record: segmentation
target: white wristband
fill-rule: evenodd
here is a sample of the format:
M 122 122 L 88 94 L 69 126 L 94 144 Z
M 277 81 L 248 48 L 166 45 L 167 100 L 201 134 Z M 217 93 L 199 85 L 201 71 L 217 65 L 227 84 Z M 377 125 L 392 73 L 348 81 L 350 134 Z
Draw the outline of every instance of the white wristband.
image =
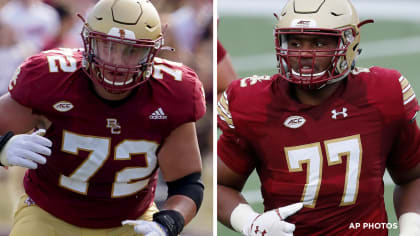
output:
M 236 208 L 232 211 L 230 219 L 231 226 L 238 232 L 240 232 L 244 234 L 246 233 L 245 226 L 246 228 L 250 227 L 250 226 L 252 222 L 259 214 L 257 213 L 247 204 L 240 203 Z
M 415 236 L 420 235 L 420 214 L 412 212 L 402 214 L 399 218 L 400 236 Z

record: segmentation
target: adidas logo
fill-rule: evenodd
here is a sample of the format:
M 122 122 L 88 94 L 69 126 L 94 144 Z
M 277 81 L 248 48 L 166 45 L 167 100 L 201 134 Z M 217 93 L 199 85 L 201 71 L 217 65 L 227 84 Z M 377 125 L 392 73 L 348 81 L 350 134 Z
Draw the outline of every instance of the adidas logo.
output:
M 167 117 L 163 111 L 162 108 L 160 108 L 158 109 L 152 113 L 149 117 L 150 119 L 155 120 L 167 119 Z

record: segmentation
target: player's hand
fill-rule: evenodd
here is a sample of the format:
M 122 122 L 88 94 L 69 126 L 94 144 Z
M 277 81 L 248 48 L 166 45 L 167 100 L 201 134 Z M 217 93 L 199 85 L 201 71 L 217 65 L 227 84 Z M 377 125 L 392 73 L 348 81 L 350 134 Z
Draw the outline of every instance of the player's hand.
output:
M 138 234 L 142 234 L 145 236 L 168 236 L 168 232 L 167 234 L 165 227 L 160 224 L 156 222 L 152 221 L 136 220 L 126 220 L 122 222 L 122 225 L 129 225 L 134 226 L 134 231 Z
M 47 156 L 51 156 L 51 150 L 52 142 L 48 139 L 40 135 L 46 134 L 44 129 L 41 129 L 31 134 L 21 134 L 13 136 L 6 144 L 3 149 L 1 153 L 0 158 L 1 163 L 5 166 L 19 166 L 31 169 L 36 169 L 38 166 L 38 164 L 46 164 L 46 159 L 43 155 Z
M 260 235 L 269 236 L 292 236 L 295 229 L 295 225 L 287 222 L 285 220 L 288 216 L 292 215 L 299 211 L 303 207 L 303 203 L 296 203 L 290 205 L 272 210 L 259 215 L 246 227 L 244 229 L 243 233 L 247 236 L 262 236 Z

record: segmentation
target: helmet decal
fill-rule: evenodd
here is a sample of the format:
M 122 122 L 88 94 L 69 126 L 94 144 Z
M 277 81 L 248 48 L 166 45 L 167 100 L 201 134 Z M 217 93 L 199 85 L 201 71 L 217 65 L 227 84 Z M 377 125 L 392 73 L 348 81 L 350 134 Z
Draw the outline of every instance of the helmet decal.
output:
M 136 39 L 135 34 L 134 32 L 129 30 L 120 28 L 112 27 L 108 33 L 108 35 L 119 37 L 123 39 L 130 39 L 134 40 Z
M 305 28 L 317 28 L 317 24 L 316 20 L 310 19 L 294 19 L 291 23 L 290 27 Z

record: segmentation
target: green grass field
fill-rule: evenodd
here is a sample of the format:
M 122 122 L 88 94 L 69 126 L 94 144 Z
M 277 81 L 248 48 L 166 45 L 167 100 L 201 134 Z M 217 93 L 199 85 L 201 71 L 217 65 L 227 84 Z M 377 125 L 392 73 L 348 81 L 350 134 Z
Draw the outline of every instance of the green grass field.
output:
M 420 24 L 411 22 L 407 22 L 388 20 L 377 20 L 375 24 L 365 25 L 362 29 L 362 41 L 361 46 L 364 50 L 358 60 L 357 65 L 362 67 L 379 66 L 397 69 L 410 81 L 418 96 L 420 93 L 420 80 L 417 69 L 419 65 L 420 51 Z M 240 77 L 250 76 L 255 74 L 260 75 L 269 75 L 276 73 L 275 64 L 273 29 L 275 22 L 273 17 L 269 18 L 257 17 L 220 16 L 218 26 L 218 37 L 228 51 L 231 57 L 235 68 Z M 397 222 L 393 207 L 392 199 L 393 185 L 387 183 L 385 191 L 385 198 L 389 220 L 390 223 Z M 259 190 L 259 181 L 254 173 L 248 181 L 243 192 L 255 191 Z M 218 235 L 223 236 L 240 235 L 218 223 Z M 251 205 L 257 210 L 261 212 L 263 208 L 261 203 L 252 203 Z M 391 230 L 388 235 L 398 235 L 398 230 Z M 411 51 L 412 44 L 414 46 Z M 270 59 L 270 52 L 272 55 Z M 255 58 L 254 62 L 251 60 Z

